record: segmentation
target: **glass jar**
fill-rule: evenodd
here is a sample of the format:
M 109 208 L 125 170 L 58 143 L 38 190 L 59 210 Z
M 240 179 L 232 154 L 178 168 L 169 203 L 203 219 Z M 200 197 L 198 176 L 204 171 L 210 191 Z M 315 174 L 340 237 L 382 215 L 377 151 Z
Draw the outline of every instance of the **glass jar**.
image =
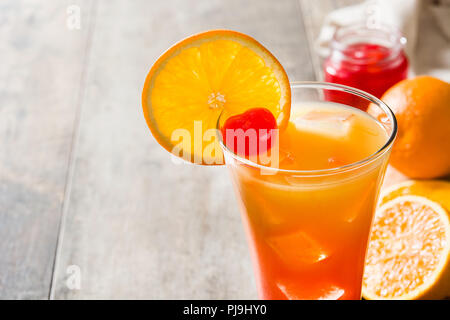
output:
M 408 60 L 403 50 L 406 40 L 398 30 L 384 26 L 375 26 L 373 27 L 358 25 L 354 26 L 344 27 L 337 30 L 331 42 L 330 48 L 331 50 L 329 57 L 324 61 L 324 77 L 326 82 L 338 83 L 363 90 L 380 98 L 386 90 L 396 83 L 406 78 L 408 73 Z M 327 100 L 354 106 L 351 95 L 342 94 L 338 92 L 330 93 L 326 96 Z M 358 108 L 365 109 L 368 105 L 362 105 Z

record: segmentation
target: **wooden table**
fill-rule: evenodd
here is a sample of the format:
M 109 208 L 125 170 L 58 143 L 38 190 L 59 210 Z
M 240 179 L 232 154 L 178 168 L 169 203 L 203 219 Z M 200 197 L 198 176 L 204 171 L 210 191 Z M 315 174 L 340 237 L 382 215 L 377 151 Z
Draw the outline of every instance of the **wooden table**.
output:
M 358 1 L 263 0 L 142 1 L 23 1 L 7 0 L 0 3 L 1 61 L 0 80 L 0 298 L 74 299 L 107 298 L 183 298 L 204 299 L 217 298 L 254 299 L 256 295 L 251 265 L 237 207 L 226 168 L 172 164 L 168 153 L 160 147 L 150 135 L 141 111 L 140 96 L 146 74 L 157 57 L 173 43 L 192 33 L 214 28 L 230 28 L 252 35 L 270 49 L 285 67 L 291 80 L 312 80 L 320 77 L 320 64 L 313 49 L 313 43 L 325 15 L 332 9 Z M 80 29 L 74 28 L 72 17 L 80 9 Z

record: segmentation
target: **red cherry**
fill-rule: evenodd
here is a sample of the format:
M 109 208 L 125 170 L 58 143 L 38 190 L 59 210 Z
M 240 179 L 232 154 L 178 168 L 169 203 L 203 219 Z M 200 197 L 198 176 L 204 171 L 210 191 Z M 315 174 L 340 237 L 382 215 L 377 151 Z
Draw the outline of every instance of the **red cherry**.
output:
M 228 148 L 238 155 L 247 157 L 259 154 L 270 149 L 272 145 L 272 139 L 276 131 L 271 131 L 277 128 L 276 120 L 272 113 L 267 108 L 253 108 L 243 113 L 231 117 L 226 120 L 224 125 L 221 129 L 224 143 Z

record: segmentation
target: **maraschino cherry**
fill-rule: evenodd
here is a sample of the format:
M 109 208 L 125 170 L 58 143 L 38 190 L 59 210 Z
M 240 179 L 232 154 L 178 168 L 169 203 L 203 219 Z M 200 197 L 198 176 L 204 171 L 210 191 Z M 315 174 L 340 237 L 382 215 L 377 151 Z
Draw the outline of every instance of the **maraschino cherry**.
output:
M 225 146 L 235 153 L 243 157 L 255 156 L 270 149 L 272 145 L 274 136 L 276 134 L 277 124 L 276 120 L 271 111 L 265 108 L 252 108 L 241 114 L 232 116 L 226 120 L 224 125 L 221 130 Z

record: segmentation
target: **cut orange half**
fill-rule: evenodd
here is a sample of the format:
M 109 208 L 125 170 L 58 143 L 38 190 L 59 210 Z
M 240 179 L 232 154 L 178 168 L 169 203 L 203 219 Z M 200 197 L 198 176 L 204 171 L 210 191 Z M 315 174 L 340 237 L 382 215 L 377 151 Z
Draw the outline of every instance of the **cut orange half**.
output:
M 438 299 L 447 297 L 450 293 L 450 224 L 446 210 L 437 203 L 426 198 L 412 195 L 398 197 L 393 200 L 387 202 L 377 210 L 371 235 L 366 261 L 362 294 L 367 299 Z
M 437 202 L 449 212 L 450 212 L 450 182 L 442 180 L 406 180 L 408 181 L 401 182 L 384 189 L 380 196 L 380 205 L 381 205 L 402 195 L 414 195 L 426 197 L 428 199 Z
M 171 47 L 155 62 L 147 76 L 142 93 L 142 102 L 145 118 L 154 138 L 168 151 L 188 161 L 201 164 L 223 164 L 223 155 L 219 145 L 215 130 L 219 116 L 223 113 L 224 119 L 232 115 L 241 113 L 251 108 L 263 107 L 269 109 L 276 118 L 279 128 L 283 128 L 287 125 L 290 109 L 290 87 L 287 75 L 279 62 L 266 48 L 249 36 L 229 30 L 212 30 L 189 37 Z

